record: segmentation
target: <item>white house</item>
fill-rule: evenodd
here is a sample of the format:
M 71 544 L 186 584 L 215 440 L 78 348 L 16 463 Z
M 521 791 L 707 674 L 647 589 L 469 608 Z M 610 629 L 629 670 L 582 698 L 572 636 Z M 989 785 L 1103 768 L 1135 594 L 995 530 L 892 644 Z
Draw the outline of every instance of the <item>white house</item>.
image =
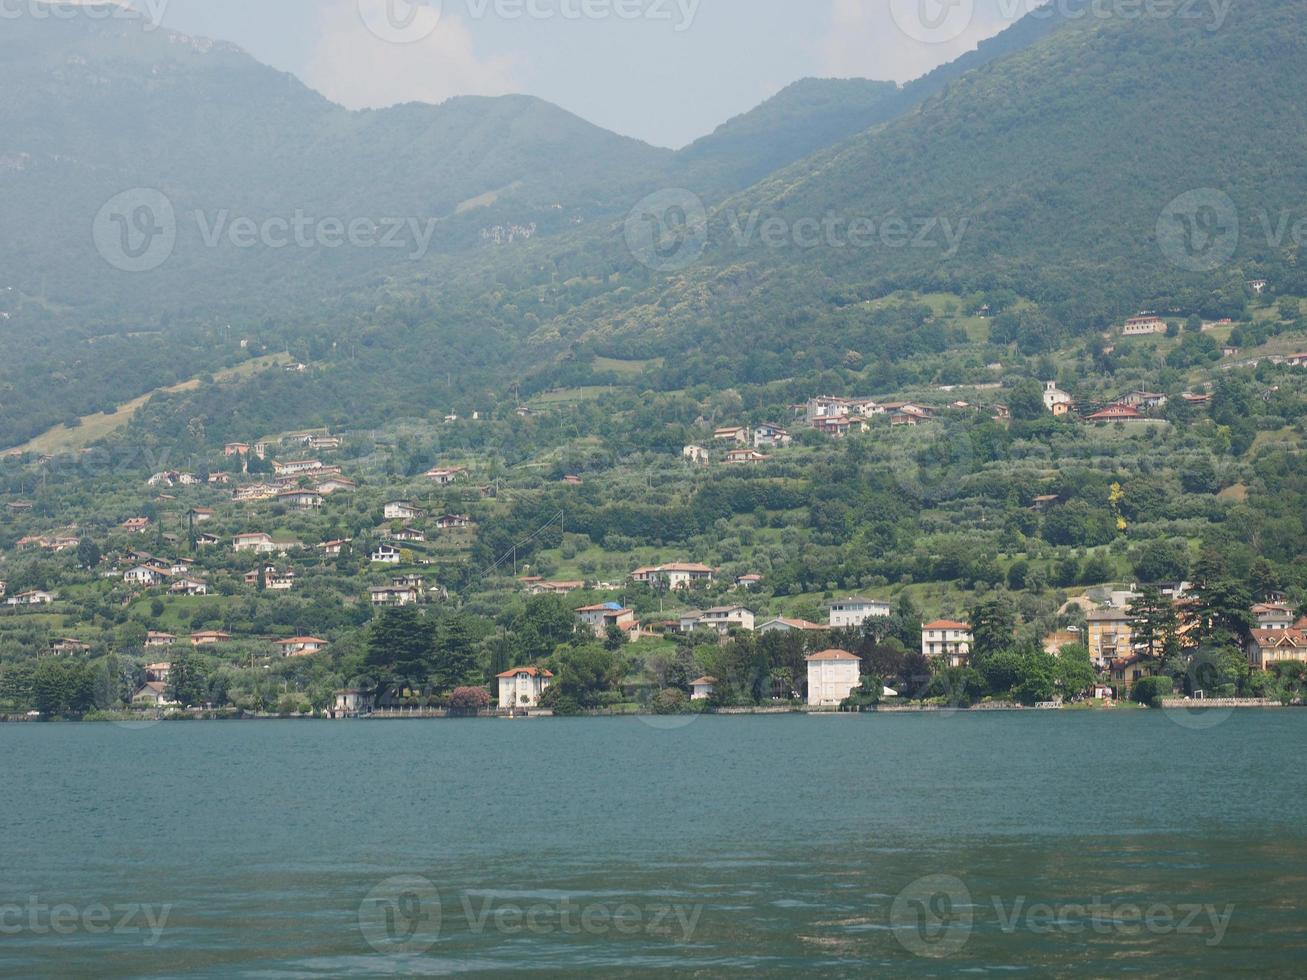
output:
M 243 533 L 235 536 L 233 540 L 234 550 L 238 552 L 245 551 L 253 551 L 261 553 L 266 553 L 276 550 L 271 535 L 264 533 Z
M 175 582 L 171 587 L 169 591 L 174 594 L 183 594 L 187 596 L 204 596 L 208 595 L 208 585 L 201 581 L 189 578 L 182 578 Z
M 860 658 L 846 651 L 833 649 L 807 656 L 808 676 L 808 705 L 818 707 L 840 705 L 860 684 Z
M 277 496 L 278 501 L 287 505 L 303 509 L 320 508 L 323 504 L 323 498 L 321 494 L 314 490 L 297 489 L 280 492 Z
M 389 520 L 398 520 L 409 521 L 418 519 L 425 514 L 423 509 L 407 502 L 392 502 L 386 504 L 384 510 L 384 519 Z
M 500 708 L 516 707 L 525 708 L 533 708 L 538 706 L 542 695 L 552 682 L 553 675 L 549 671 L 532 667 L 514 668 L 498 675 L 499 691 L 498 703 Z
M 371 561 L 375 563 L 398 564 L 401 562 L 401 554 L 400 550 L 389 545 L 381 544 L 375 549 L 371 555 Z
M 1058 388 L 1055 381 L 1050 381 L 1045 384 L 1043 396 L 1045 408 L 1048 412 L 1058 417 L 1064 416 L 1070 413 L 1073 403 L 1072 397 L 1066 392 Z
M 283 657 L 307 656 L 321 651 L 327 647 L 327 641 L 314 637 L 295 637 L 290 639 L 282 640 L 276 643 Z
M 701 564 L 691 563 L 672 563 L 670 564 L 640 568 L 633 572 L 631 577 L 635 581 L 651 585 L 663 584 L 672 589 L 686 588 L 695 583 L 712 583 L 717 569 Z
M 790 445 L 792 438 L 787 430 L 777 425 L 769 423 L 764 423 L 754 428 L 752 435 L 753 446 L 757 449 L 768 449 L 784 447 Z
M 275 474 L 279 476 L 291 476 L 323 469 L 323 464 L 318 460 L 303 460 L 273 464 Z
M 391 532 L 388 535 L 391 540 L 395 541 L 411 543 L 422 543 L 427 540 L 425 532 L 410 526 L 405 526 L 399 530 Z
M 161 573 L 156 569 L 145 566 L 138 566 L 127 571 L 123 577 L 124 581 L 132 585 L 151 586 L 158 585 L 162 579 Z
M 691 701 L 708 700 L 714 693 L 717 679 L 710 676 L 704 676 L 691 682 L 692 692 Z
M 354 688 L 337 691 L 335 697 L 334 715 L 338 717 L 363 715 L 371 712 L 373 707 L 373 699 L 370 693 Z
M 1292 628 L 1297 620 L 1293 608 L 1276 602 L 1253 605 L 1252 611 L 1257 621 L 1257 628 L 1263 630 L 1287 630 Z
M 53 603 L 56 598 L 54 594 L 38 590 L 18 594 L 6 600 L 6 604 L 10 606 L 39 605 L 45 605 Z
M 861 597 L 851 597 L 832 603 L 829 614 L 829 627 L 834 628 L 853 628 L 860 627 L 871 618 L 888 618 L 893 610 L 888 602 Z
M 371 603 L 375 606 L 405 606 L 417 603 L 419 598 L 418 591 L 411 587 L 394 586 L 390 587 L 375 587 L 370 590 Z
M 451 485 L 462 476 L 466 474 L 467 470 L 461 467 L 455 468 L 434 468 L 426 473 L 426 477 L 430 479 L 438 485 L 443 486 Z
M 436 520 L 436 527 L 442 530 L 461 529 L 471 527 L 473 522 L 469 516 L 465 515 L 448 514 L 442 516 Z
M 159 707 L 178 704 L 169 698 L 167 692 L 168 685 L 161 681 L 148 681 L 133 695 L 132 702 L 139 704 L 144 704 Z
M 154 631 L 148 631 L 145 645 L 147 648 L 152 647 L 172 647 L 176 642 L 176 636 L 172 634 Z
M 922 625 L 922 654 L 929 659 L 947 658 L 949 666 L 954 667 L 963 666 L 968 658 L 974 641 L 970 624 L 948 620 L 938 620 Z

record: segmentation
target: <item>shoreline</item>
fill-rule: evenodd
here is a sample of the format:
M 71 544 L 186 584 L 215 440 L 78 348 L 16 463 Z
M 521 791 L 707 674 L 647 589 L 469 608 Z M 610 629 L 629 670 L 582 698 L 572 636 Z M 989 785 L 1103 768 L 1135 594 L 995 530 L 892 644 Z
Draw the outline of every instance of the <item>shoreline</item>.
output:
M 860 715 L 1034 713 L 1066 712 L 1087 713 L 1206 711 L 1260 710 L 1305 707 L 1301 704 L 1289 704 L 1261 699 L 1219 699 L 1207 701 L 1168 699 L 1158 708 L 1127 702 L 1029 707 L 1010 703 L 997 703 L 964 707 L 940 705 L 899 705 L 870 707 L 855 711 L 813 706 L 783 707 L 735 707 L 676 714 L 661 714 L 653 712 L 596 710 L 574 715 L 557 715 L 549 709 L 513 712 L 488 711 L 473 715 L 451 714 L 445 709 L 397 710 L 336 716 L 330 714 L 288 715 L 200 710 L 150 715 L 126 713 L 90 718 L 59 718 L 0 716 L 0 725 L 35 724 L 106 724 L 147 727 L 162 723 L 191 722 L 320 721 L 466 721 L 609 718 L 661 719 L 670 722 L 691 721 L 701 717 L 789 716 L 855 716 Z

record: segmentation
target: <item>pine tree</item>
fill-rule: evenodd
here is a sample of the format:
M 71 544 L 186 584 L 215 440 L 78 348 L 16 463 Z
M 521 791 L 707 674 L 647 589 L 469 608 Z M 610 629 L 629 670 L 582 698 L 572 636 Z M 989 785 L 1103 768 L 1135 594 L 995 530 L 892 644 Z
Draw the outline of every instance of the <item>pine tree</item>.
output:
M 1172 655 L 1178 646 L 1178 636 L 1179 620 L 1173 604 L 1155 586 L 1147 586 L 1129 603 L 1128 610 L 1134 644 L 1144 649 L 1150 659 Z

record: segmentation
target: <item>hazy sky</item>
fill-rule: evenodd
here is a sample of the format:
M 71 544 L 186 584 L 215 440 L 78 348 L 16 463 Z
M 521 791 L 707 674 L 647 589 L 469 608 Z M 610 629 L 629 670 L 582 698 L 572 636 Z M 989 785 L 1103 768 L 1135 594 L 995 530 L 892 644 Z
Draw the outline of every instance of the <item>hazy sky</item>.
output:
M 161 9 L 165 28 L 233 41 L 269 65 L 292 72 L 333 100 L 352 107 L 381 106 L 409 100 L 439 102 L 453 95 L 522 92 L 547 99 L 601 126 L 660 145 L 679 147 L 804 76 L 857 76 L 905 81 L 959 55 L 1025 12 L 1034 0 L 417 0 L 211 0 L 133 0 L 138 8 Z M 901 25 L 918 11 L 953 19 L 942 29 L 922 29 L 928 40 L 913 39 Z

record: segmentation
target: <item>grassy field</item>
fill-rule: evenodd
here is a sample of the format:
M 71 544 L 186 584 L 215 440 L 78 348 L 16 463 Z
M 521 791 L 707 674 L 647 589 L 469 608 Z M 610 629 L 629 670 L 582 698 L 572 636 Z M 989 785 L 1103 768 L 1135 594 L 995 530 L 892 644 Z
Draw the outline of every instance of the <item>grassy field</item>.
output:
M 79 426 L 72 428 L 60 424 L 10 452 L 15 455 L 25 453 L 54 454 L 84 449 L 127 425 L 135 413 L 157 394 L 176 393 L 196 389 L 200 384 L 200 379 L 192 379 L 172 386 L 157 389 L 121 405 L 111 414 L 97 413 L 83 417 Z M 214 379 L 219 381 L 246 377 L 266 368 L 291 362 L 289 353 L 280 353 L 250 360 L 233 368 L 214 374 Z
M 665 362 L 663 358 L 657 358 L 646 360 L 623 360 L 601 357 L 595 357 L 593 364 L 595 370 L 627 375 L 638 375 L 648 370 L 661 368 Z
M 531 403 L 538 406 L 549 405 L 573 404 L 597 398 L 617 390 L 611 386 L 589 386 L 585 387 L 558 389 L 540 394 L 531 399 Z

